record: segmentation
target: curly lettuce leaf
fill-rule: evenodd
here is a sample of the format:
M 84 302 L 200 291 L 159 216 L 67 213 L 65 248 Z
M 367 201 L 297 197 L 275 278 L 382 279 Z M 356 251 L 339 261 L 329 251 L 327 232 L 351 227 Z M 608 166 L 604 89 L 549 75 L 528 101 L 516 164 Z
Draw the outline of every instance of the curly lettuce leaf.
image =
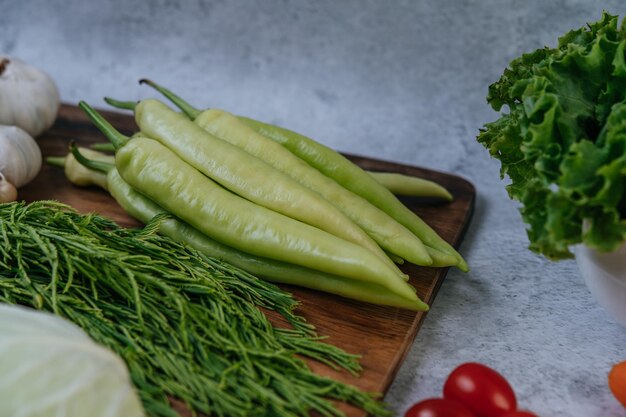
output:
M 497 111 L 508 108 L 496 121 L 485 125 L 477 138 L 501 164 L 501 177 L 508 176 L 512 182 L 506 187 L 510 197 L 521 203 L 521 215 L 528 227 L 529 248 L 551 259 L 571 258 L 570 246 L 580 243 L 604 251 L 612 251 L 626 239 L 626 27 L 623 22 L 618 29 L 618 17 L 605 13 L 600 20 L 585 27 L 571 31 L 560 38 L 556 48 L 543 48 L 513 60 L 498 82 L 490 86 L 487 101 Z

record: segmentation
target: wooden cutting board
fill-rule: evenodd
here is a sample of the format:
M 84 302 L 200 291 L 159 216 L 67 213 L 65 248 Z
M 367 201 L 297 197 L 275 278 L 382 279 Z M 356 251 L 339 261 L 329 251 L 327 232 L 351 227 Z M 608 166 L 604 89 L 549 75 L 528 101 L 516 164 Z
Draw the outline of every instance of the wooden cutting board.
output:
M 321 364 L 311 362 L 312 368 L 317 372 L 357 386 L 364 390 L 385 393 L 388 389 L 416 336 L 426 314 L 362 303 L 315 291 L 283 285 L 301 302 L 299 313 L 317 327 L 319 334 L 328 337 L 327 342 L 362 356 L 363 373 L 358 377 L 353 377 L 344 372 L 336 372 Z M 405 203 L 435 229 L 444 239 L 458 247 L 471 219 L 475 197 L 475 189 L 469 182 L 456 176 L 420 168 L 372 159 L 348 155 L 352 160 L 365 169 L 400 173 L 417 176 L 435 181 L 447 188 L 455 198 L 453 202 L 444 204 L 415 199 L 403 199 Z M 30 201 L 45 199 L 54 199 L 70 205 L 82 212 L 96 212 L 113 219 L 123 226 L 139 226 L 137 222 L 126 215 L 113 199 L 104 191 L 94 187 L 82 188 L 74 186 L 66 180 L 61 169 L 44 165 L 41 172 L 35 180 L 20 190 L 20 198 Z M 88 145 L 95 142 L 105 142 L 104 138 L 77 107 L 63 104 L 56 124 L 38 140 L 44 156 L 65 156 L 70 141 L 75 140 L 78 145 Z M 431 306 L 448 269 L 420 267 L 406 265 L 401 268 L 410 276 L 410 283 L 416 287 L 419 296 Z M 137 129 L 134 120 L 128 114 L 103 112 L 106 118 L 124 133 L 131 134 Z M 364 417 L 364 411 L 343 404 L 339 407 L 351 417 Z

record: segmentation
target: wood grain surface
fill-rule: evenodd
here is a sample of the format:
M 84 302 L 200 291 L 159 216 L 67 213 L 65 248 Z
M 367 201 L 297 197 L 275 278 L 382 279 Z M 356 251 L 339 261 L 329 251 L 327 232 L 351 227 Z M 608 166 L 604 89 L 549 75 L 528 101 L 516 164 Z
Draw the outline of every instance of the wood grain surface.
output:
M 317 372 L 357 386 L 365 390 L 383 393 L 387 391 L 415 338 L 426 313 L 417 313 L 400 309 L 371 305 L 311 290 L 284 285 L 301 303 L 299 313 L 315 326 L 320 334 L 328 337 L 327 341 L 348 351 L 362 356 L 363 371 L 359 377 L 353 377 L 344 372 L 336 372 L 321 364 L 310 361 L 311 367 Z M 454 197 L 454 202 L 443 204 L 421 199 L 406 198 L 401 200 L 418 214 L 446 240 L 458 247 L 471 219 L 475 197 L 475 189 L 468 181 L 453 175 L 401 164 L 348 155 L 357 164 L 369 170 L 395 172 L 417 176 L 435 181 L 446 187 Z M 125 214 L 112 198 L 104 191 L 94 187 L 79 188 L 68 183 L 61 169 L 45 165 L 35 180 L 20 190 L 20 198 L 29 201 L 48 199 L 58 200 L 74 207 L 81 212 L 96 212 L 113 219 L 123 226 L 140 226 L 137 222 Z M 73 139 L 79 145 L 88 145 L 95 142 L 104 142 L 104 138 L 76 106 L 63 105 L 55 125 L 38 140 L 44 156 L 58 156 L 67 154 L 68 145 Z M 431 268 L 406 265 L 401 267 L 410 277 L 410 283 L 416 287 L 419 296 L 431 306 L 447 272 L 447 268 Z M 136 129 L 133 119 L 128 114 L 103 112 L 106 118 L 122 132 L 130 134 Z M 364 412 L 343 404 L 338 406 L 351 417 L 364 417 Z

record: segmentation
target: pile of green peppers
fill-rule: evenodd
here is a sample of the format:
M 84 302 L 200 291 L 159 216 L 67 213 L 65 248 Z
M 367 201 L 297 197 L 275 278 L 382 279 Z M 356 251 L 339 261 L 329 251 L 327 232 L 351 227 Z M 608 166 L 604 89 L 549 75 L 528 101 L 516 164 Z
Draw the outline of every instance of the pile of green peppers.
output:
M 64 166 L 67 178 L 77 185 L 95 184 L 107 189 L 128 214 L 144 223 L 160 214 L 159 232 L 270 281 L 307 287 L 366 302 L 420 311 L 428 309 L 397 264 L 405 261 L 424 266 L 454 266 L 467 271 L 467 265 L 461 256 L 421 219 L 394 196 L 390 189 L 417 185 L 417 191 L 446 199 L 452 198 L 443 187 L 419 179 L 411 180 L 403 176 L 387 176 L 366 172 L 340 154 L 309 138 L 288 130 L 216 109 L 197 110 L 170 91 L 150 81 L 142 80 L 163 93 L 183 111 L 178 113 L 159 100 L 148 99 L 133 103 L 108 100 L 109 104 L 132 109 L 140 131 L 131 137 L 122 135 L 86 102 L 79 105 L 111 143 L 115 156 L 73 146 L 66 159 L 49 158 L 48 162 Z

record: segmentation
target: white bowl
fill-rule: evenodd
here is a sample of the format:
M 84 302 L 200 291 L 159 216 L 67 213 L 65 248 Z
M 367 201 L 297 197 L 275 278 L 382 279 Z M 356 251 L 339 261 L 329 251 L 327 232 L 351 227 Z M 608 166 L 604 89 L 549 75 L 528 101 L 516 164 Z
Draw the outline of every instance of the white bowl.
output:
M 583 245 L 577 245 L 574 249 L 576 260 L 581 274 L 585 281 L 587 286 L 600 305 L 604 307 L 617 321 L 626 327 L 626 244 L 624 244 L 613 252 L 607 253 L 598 252 Z

